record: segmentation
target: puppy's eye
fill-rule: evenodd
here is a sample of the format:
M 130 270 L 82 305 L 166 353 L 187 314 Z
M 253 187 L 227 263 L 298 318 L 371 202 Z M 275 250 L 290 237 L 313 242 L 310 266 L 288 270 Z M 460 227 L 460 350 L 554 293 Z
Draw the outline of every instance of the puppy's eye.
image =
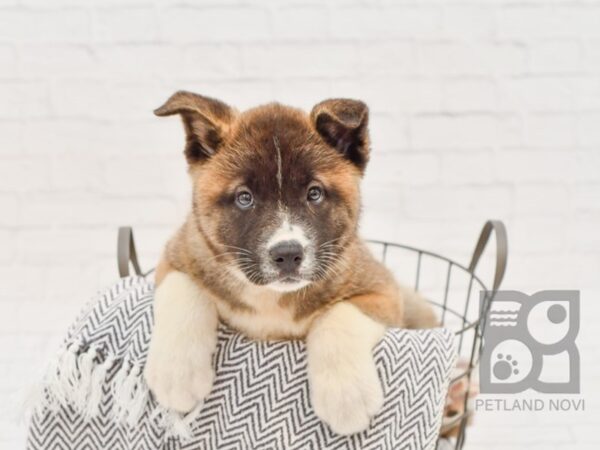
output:
M 322 189 L 318 186 L 314 186 L 310 188 L 309 189 L 307 193 L 307 200 L 312 203 L 318 203 L 322 201 L 323 197 L 324 194 Z
M 235 200 L 235 202 L 238 207 L 242 209 L 246 209 L 252 206 L 254 202 L 254 199 L 252 194 L 247 190 L 241 190 L 236 193 Z

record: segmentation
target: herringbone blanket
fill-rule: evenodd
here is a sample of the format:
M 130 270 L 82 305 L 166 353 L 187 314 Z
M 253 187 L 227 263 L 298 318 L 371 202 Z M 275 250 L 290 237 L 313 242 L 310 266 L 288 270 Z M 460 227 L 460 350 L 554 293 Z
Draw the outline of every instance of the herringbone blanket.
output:
M 294 450 L 353 449 L 435 449 L 438 436 L 449 376 L 455 361 L 454 335 L 445 329 L 413 331 L 394 329 L 388 331 L 375 350 L 375 358 L 385 394 L 385 404 L 365 432 L 347 437 L 336 435 L 315 416 L 310 406 L 304 343 L 297 341 L 255 342 L 224 327 L 220 327 L 217 351 L 214 356 L 216 379 L 212 392 L 201 407 L 184 417 L 164 410 L 154 401 L 141 375 L 147 353 L 152 327 L 153 283 L 143 277 L 129 277 L 122 279 L 92 302 L 72 327 L 59 354 L 49 369 L 40 392 L 40 398 L 31 418 L 28 440 L 28 449 L 57 449 L 164 450 L 187 449 L 217 450 L 276 449 Z

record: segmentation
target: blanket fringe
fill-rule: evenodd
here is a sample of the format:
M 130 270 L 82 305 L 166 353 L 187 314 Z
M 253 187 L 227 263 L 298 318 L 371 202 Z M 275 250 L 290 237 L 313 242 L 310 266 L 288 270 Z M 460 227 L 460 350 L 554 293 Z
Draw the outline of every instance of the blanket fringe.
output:
M 115 363 L 115 359 L 111 357 L 107 357 L 103 362 L 95 367 L 92 372 L 90 382 L 89 394 L 87 399 L 87 403 L 85 407 L 85 418 L 90 419 L 96 417 L 100 414 L 100 406 L 103 394 L 103 387 L 109 371 Z
M 138 363 L 131 364 L 124 361 L 113 382 L 114 415 L 119 422 L 125 422 L 133 427 L 139 420 L 143 414 L 149 398 L 148 388 L 143 378 L 141 365 Z
M 77 365 L 79 372 L 78 380 L 74 380 L 73 403 L 80 410 L 84 410 L 86 406 L 92 387 L 92 383 L 91 381 L 93 372 L 95 368 L 94 361 L 98 356 L 98 352 L 96 348 L 90 348 L 85 352 L 80 354 L 77 359 Z
M 200 410 L 201 405 L 185 416 L 163 408 L 151 399 L 150 392 L 143 376 L 143 365 L 138 361 L 132 361 L 128 358 L 121 359 L 106 354 L 95 345 L 86 346 L 82 341 L 76 341 L 62 346 L 58 353 L 49 366 L 41 386 L 37 389 L 35 398 L 31 403 L 32 414 L 41 414 L 46 408 L 56 412 L 60 407 L 71 407 L 82 414 L 87 421 L 104 414 L 112 414 L 117 422 L 133 428 L 138 425 L 144 414 L 149 413 L 151 420 L 155 420 L 164 428 L 167 435 L 186 441 L 192 438 L 191 427 Z M 111 411 L 106 411 L 101 408 L 103 399 L 109 389 L 112 399 Z
M 152 414 L 150 418 L 158 422 L 160 426 L 164 429 L 167 437 L 176 437 L 183 443 L 189 441 L 193 438 L 192 427 L 202 408 L 202 403 L 190 412 L 186 414 L 182 414 L 171 411 L 159 405 Z
M 48 373 L 47 382 L 47 388 L 50 406 L 52 409 L 56 409 L 60 406 L 66 406 L 71 403 L 73 396 L 77 380 L 77 358 L 81 342 L 77 341 L 62 348 L 58 356 L 51 365 Z
M 127 421 L 130 426 L 135 426 L 139 421 L 143 415 L 149 400 L 149 389 L 146 384 L 143 377 L 141 368 L 138 365 L 138 376 L 136 385 L 132 397 Z

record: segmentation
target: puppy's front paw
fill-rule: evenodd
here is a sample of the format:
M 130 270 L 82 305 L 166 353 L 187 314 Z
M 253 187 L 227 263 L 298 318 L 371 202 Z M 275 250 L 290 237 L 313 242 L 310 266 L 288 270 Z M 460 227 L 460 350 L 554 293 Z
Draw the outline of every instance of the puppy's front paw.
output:
M 328 364 L 324 364 L 320 369 L 309 370 L 309 376 L 312 406 L 317 416 L 330 426 L 336 434 L 347 435 L 359 432 L 368 428 L 371 419 L 382 407 L 384 400 L 381 385 L 373 359 L 369 354 L 369 358 L 358 358 L 354 361 L 332 361 Z
M 191 411 L 196 405 L 203 401 L 210 392 L 213 384 L 214 372 L 209 358 L 201 357 L 197 359 L 183 357 L 185 355 L 162 354 L 158 351 L 149 352 L 148 360 L 144 372 L 147 384 L 159 403 L 166 408 L 183 413 Z
M 324 315 L 316 320 L 307 337 L 308 373 L 312 405 L 315 412 L 337 434 L 348 435 L 365 430 L 369 425 L 371 419 L 383 405 L 383 392 L 373 357 L 372 350 L 385 331 L 385 327 L 365 315 L 353 305 L 346 302 L 339 302 L 331 307 Z
M 144 373 L 148 386 L 161 405 L 179 412 L 188 412 L 204 400 L 211 390 L 214 377 L 214 371 L 212 365 L 212 355 L 216 347 L 217 335 L 217 315 L 215 307 L 200 290 L 189 276 L 183 273 L 174 271 L 168 274 L 156 290 L 154 308 L 155 323 Z

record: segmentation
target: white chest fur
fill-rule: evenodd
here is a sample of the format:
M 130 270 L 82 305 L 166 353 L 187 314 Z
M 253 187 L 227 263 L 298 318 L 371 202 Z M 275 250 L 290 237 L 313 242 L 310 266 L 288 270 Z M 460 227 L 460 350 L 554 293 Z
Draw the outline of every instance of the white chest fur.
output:
M 260 286 L 248 285 L 242 291 L 240 300 L 254 310 L 250 311 L 231 308 L 227 302 L 220 300 L 216 303 L 219 315 L 232 327 L 252 338 L 259 339 L 300 338 L 305 336 L 311 319 L 294 320 L 292 308 L 281 305 L 281 293 Z

